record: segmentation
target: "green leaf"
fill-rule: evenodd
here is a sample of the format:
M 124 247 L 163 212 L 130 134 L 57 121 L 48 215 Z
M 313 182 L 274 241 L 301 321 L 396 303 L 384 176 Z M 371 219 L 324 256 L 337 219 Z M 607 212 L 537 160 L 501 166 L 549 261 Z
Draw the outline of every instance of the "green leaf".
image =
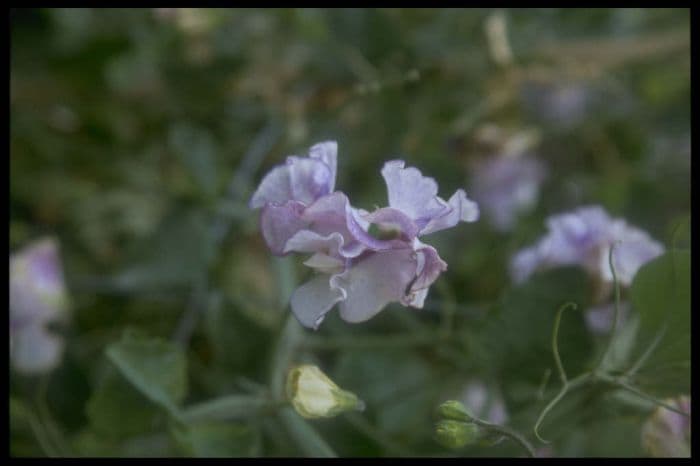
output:
M 243 457 L 258 456 L 260 447 L 260 436 L 258 431 L 249 426 L 240 424 L 217 422 L 204 422 L 202 423 L 190 424 L 185 427 L 179 427 L 173 428 L 172 433 L 178 444 L 187 456 L 202 457 Z
M 216 158 L 217 148 L 211 134 L 205 130 L 184 124 L 176 124 L 171 129 L 169 135 L 169 144 L 171 149 L 179 158 L 197 185 L 198 189 L 208 197 L 215 195 L 218 187 L 218 173 L 216 165 Z
M 109 438 L 118 439 L 150 431 L 162 415 L 162 411 L 152 403 L 120 374 L 114 368 L 110 368 L 94 391 L 87 404 L 86 411 L 90 424 L 96 433 Z
M 638 382 L 640 386 L 659 395 L 672 395 L 689 391 L 690 385 L 690 252 L 677 250 L 668 252 L 643 266 L 636 274 L 630 290 L 632 302 L 640 317 L 639 354 L 648 348 L 663 330 L 663 335 L 638 374 Z
M 184 353 L 180 347 L 161 339 L 147 337 L 140 333 L 128 330 L 124 334 L 120 342 L 110 345 L 107 350 L 108 357 L 118 368 L 126 378 L 131 383 L 150 400 L 164 408 L 172 414 L 177 413 L 177 407 L 185 397 L 187 390 L 187 382 L 186 361 Z
M 245 395 L 233 395 L 219 398 L 189 406 L 181 412 L 182 418 L 187 422 L 202 420 L 226 420 L 250 418 L 259 416 L 264 411 L 270 409 L 271 405 L 270 401 L 257 396 Z

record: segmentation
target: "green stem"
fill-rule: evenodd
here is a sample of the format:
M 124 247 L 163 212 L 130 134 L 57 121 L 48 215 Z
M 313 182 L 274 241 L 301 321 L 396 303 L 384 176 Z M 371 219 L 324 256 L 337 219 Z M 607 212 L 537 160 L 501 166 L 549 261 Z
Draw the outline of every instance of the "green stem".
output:
M 644 352 L 634 364 L 622 375 L 626 378 L 632 377 L 643 365 L 656 348 L 662 339 L 665 334 L 667 327 L 665 322 L 664 325 L 657 333 L 652 343 L 648 346 Z
M 608 257 L 609 268 L 610 268 L 613 279 L 614 291 L 615 296 L 614 303 L 614 311 L 612 327 L 605 349 L 602 352 L 597 362 L 593 371 L 595 373 L 599 372 L 605 359 L 606 359 L 612 348 L 618 324 L 619 317 L 620 295 L 620 288 L 614 265 L 613 256 L 615 246 L 618 242 L 614 242 L 610 246 Z
M 507 427 L 487 422 L 476 418 L 472 418 L 471 421 L 480 426 L 499 433 L 511 439 L 523 447 L 527 452 L 528 456 L 533 457 L 535 456 L 535 452 L 532 446 L 521 434 L 514 430 Z
M 577 305 L 572 302 L 567 302 L 560 307 L 556 315 L 552 337 L 552 348 L 553 354 L 561 382 L 566 386 L 567 378 L 559 353 L 558 346 L 558 336 L 562 315 L 565 310 L 569 308 L 576 309 Z
M 651 395 L 646 393 L 627 383 L 619 378 L 598 374 L 596 377 L 601 380 L 628 391 L 659 406 L 689 418 L 690 414 L 680 410 Z

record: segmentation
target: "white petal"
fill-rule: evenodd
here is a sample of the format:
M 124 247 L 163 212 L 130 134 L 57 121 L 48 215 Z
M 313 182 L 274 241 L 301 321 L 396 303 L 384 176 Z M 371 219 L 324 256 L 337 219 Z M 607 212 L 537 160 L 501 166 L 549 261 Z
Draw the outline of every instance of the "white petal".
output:
M 21 329 L 21 331 L 14 332 L 12 336 L 11 357 L 13 364 L 18 371 L 29 373 L 39 373 L 49 371 L 58 365 L 62 352 L 64 344 L 61 338 L 48 332 L 43 325 L 31 325 Z
M 291 308 L 300 323 L 306 327 L 316 329 L 323 320 L 326 313 L 332 308 L 334 304 L 345 298 L 345 292 L 341 289 L 334 287 L 332 288 L 329 282 L 330 277 L 325 274 L 320 274 L 296 289 L 291 298 Z
M 338 286 L 345 289 L 347 297 L 339 306 L 341 316 L 344 320 L 354 323 L 366 321 L 378 313 L 389 303 L 401 301 L 409 284 L 415 276 L 417 263 L 414 253 L 411 248 L 406 249 L 390 250 L 373 253 L 362 259 L 341 275 L 334 276 L 330 281 Z

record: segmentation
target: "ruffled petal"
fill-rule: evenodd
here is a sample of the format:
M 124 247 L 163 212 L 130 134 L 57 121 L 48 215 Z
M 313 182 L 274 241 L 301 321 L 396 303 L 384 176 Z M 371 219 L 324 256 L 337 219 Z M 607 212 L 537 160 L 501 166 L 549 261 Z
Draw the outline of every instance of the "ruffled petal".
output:
M 426 222 L 443 212 L 447 208 L 446 203 L 437 197 L 438 186 L 433 178 L 423 176 L 419 170 L 414 167 L 404 168 L 405 162 L 401 160 L 394 160 L 385 163 L 381 171 L 387 186 L 389 201 L 389 206 L 399 210 L 418 223 L 421 219 Z
M 348 322 L 354 323 L 366 321 L 382 310 L 388 303 L 400 301 L 404 298 L 405 292 L 411 282 L 415 278 L 417 263 L 415 255 L 411 248 L 374 252 L 362 258 L 344 273 L 331 277 L 331 283 L 345 290 L 347 294 L 347 298 L 339 304 L 341 318 Z
M 416 277 L 406 295 L 402 300 L 402 304 L 418 308 L 422 308 L 429 288 L 443 271 L 447 270 L 447 264 L 440 258 L 436 249 L 431 246 L 421 243 L 418 239 L 414 239 L 414 248 L 417 262 Z
M 339 301 L 343 300 L 346 296 L 344 290 L 338 287 L 331 286 L 329 275 L 322 274 L 313 278 L 295 290 L 291 298 L 291 307 L 294 314 L 301 324 L 306 327 L 317 329 L 324 318 L 326 313 Z
M 328 235 L 334 232 L 340 233 L 344 237 L 346 251 L 367 248 L 374 250 L 380 250 L 389 249 L 395 246 L 395 242 L 379 240 L 370 235 L 356 217 L 356 211 L 352 208 L 346 195 L 341 192 L 335 192 L 319 199 L 307 208 L 304 213 L 304 218 L 310 225 L 310 229 L 322 235 Z
M 424 235 L 452 227 L 461 221 L 466 222 L 475 222 L 479 217 L 479 208 L 476 202 L 468 199 L 464 190 L 458 189 L 451 197 L 447 203 L 449 207 L 444 213 L 430 220 L 424 228 L 420 231 L 420 235 Z

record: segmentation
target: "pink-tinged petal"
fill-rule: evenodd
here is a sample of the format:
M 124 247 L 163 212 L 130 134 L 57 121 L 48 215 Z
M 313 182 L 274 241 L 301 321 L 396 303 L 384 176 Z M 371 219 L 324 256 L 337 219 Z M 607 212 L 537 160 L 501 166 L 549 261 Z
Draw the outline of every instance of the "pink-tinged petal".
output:
M 412 219 L 407 217 L 402 211 L 389 207 L 378 209 L 371 213 L 364 215 L 363 219 L 372 224 L 375 224 L 384 229 L 395 230 L 401 233 L 406 240 L 411 241 L 415 238 L 418 233 L 418 227 Z
M 389 206 L 399 210 L 415 221 L 423 220 L 428 221 L 446 210 L 446 203 L 437 197 L 438 186 L 433 178 L 423 176 L 419 170 L 413 167 L 404 168 L 406 162 L 399 160 L 393 160 L 385 163 L 381 171 L 387 186 L 389 201 Z
M 14 367 L 19 371 L 26 373 L 37 373 L 46 372 L 57 366 L 60 360 L 64 344 L 61 338 L 50 333 L 47 330 L 42 324 L 25 326 L 21 331 L 14 332 L 11 339 L 11 359 Z
M 330 174 L 329 192 L 334 192 L 337 170 L 337 141 L 325 141 L 315 145 L 310 148 L 309 153 L 310 158 L 320 160 L 328 166 Z
M 371 236 L 355 218 L 355 212 L 345 194 L 341 192 L 335 192 L 319 199 L 307 208 L 304 213 L 304 218 L 310 225 L 310 229 L 322 235 L 328 235 L 334 232 L 340 233 L 344 237 L 346 251 L 350 249 L 355 250 L 359 248 L 358 243 L 364 247 L 376 250 L 390 249 L 395 246 L 395 242 L 379 240 Z
M 468 199 L 464 190 L 458 189 L 451 197 L 448 202 L 449 210 L 429 221 L 425 227 L 421 230 L 420 235 L 424 235 L 452 227 L 461 221 L 466 222 L 475 222 L 479 217 L 479 208 L 476 202 Z
M 261 214 L 260 221 L 262 233 L 265 240 L 272 253 L 276 255 L 286 255 L 285 248 L 288 240 L 294 236 L 297 232 L 306 227 L 307 223 L 302 217 L 304 209 L 304 205 L 296 201 L 290 201 L 282 205 L 272 204 L 266 204 L 263 209 Z
M 320 274 L 296 289 L 291 298 L 291 307 L 294 314 L 301 324 L 306 327 L 317 329 L 324 318 L 326 313 L 339 301 L 343 300 L 346 296 L 344 290 L 340 288 L 331 286 L 329 276 L 324 274 Z
M 366 321 L 378 313 L 389 303 L 402 301 L 407 288 L 416 275 L 416 268 L 417 264 L 415 255 L 411 248 L 369 253 L 342 274 L 331 277 L 331 283 L 345 290 L 347 294 L 347 298 L 339 304 L 341 318 L 348 322 L 355 323 Z
M 447 264 L 440 258 L 436 249 L 431 246 L 421 243 L 418 239 L 414 239 L 414 248 L 417 262 L 416 277 L 406 295 L 402 300 L 402 304 L 418 308 L 422 308 L 429 288 L 443 271 L 447 270 Z

